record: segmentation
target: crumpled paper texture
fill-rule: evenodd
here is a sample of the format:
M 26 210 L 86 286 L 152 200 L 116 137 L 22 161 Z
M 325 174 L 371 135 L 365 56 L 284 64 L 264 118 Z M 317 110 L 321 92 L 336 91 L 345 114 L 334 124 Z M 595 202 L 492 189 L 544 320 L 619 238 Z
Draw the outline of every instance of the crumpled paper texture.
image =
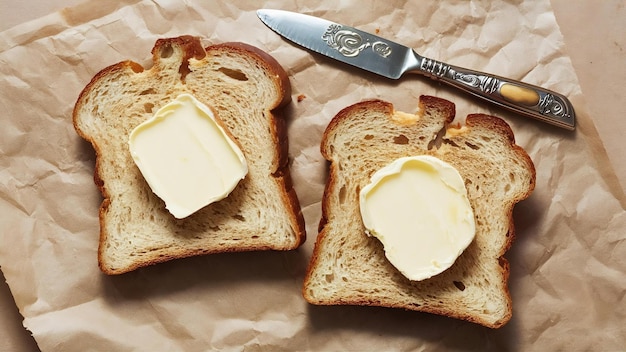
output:
M 384 1 L 344 2 L 328 1 L 251 3 L 244 1 L 135 1 L 99 2 L 94 0 L 0 33 L 0 104 L 3 108 L 3 126 L 0 132 L 0 265 L 24 320 L 24 326 L 32 332 L 42 351 L 125 350 L 199 351 L 204 350 L 618 350 L 626 348 L 626 224 L 625 201 L 583 102 L 582 95 L 549 2 Z M 98 210 L 101 199 L 93 180 L 94 151 L 75 134 L 71 119 L 72 107 L 80 91 L 101 68 L 128 58 L 149 67 L 150 51 L 156 39 L 186 34 L 201 36 L 206 44 L 241 40 L 271 53 L 290 75 L 294 99 L 284 112 L 288 119 L 292 175 L 307 223 L 308 241 L 297 251 L 223 254 L 177 260 L 115 277 L 107 277 L 97 270 Z M 420 94 L 441 96 L 456 103 L 458 117 L 480 112 L 504 117 L 515 132 L 517 143 L 528 151 L 537 168 L 537 186 L 532 196 L 518 205 L 514 212 L 517 238 L 507 256 L 511 264 L 510 286 L 514 310 L 513 319 L 499 331 L 429 314 L 370 307 L 317 307 L 306 304 L 300 293 L 303 276 L 315 241 L 327 166 L 318 149 L 322 134 L 329 120 L 343 107 L 365 99 L 378 98 L 392 102 L 399 111 L 414 112 Z M 256 8 L 280 8 L 319 16 L 358 27 L 414 48 L 422 55 L 456 65 L 490 72 L 554 89 L 570 97 L 578 114 L 578 129 L 571 133 L 509 113 L 423 77 L 408 76 L 398 81 L 387 80 L 297 48 L 270 31 L 256 17 Z

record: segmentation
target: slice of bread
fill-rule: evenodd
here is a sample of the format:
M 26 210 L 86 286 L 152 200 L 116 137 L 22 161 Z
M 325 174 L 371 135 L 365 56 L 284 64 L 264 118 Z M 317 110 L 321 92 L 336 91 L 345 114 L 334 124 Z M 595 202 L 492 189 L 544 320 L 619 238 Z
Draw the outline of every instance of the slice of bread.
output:
M 512 214 L 513 206 L 530 195 L 535 185 L 535 167 L 525 151 L 515 144 L 513 134 L 509 126 L 499 118 L 476 114 L 467 116 L 465 128 L 445 129 L 454 120 L 455 106 L 450 101 L 422 95 L 417 115 L 395 112 L 392 104 L 378 100 L 361 102 L 341 110 L 328 125 L 321 144 L 321 152 L 330 163 L 330 171 L 322 203 L 322 216 L 312 258 L 304 281 L 303 294 L 308 302 L 319 305 L 363 305 L 393 307 L 432 313 L 466 320 L 494 328 L 504 325 L 511 317 L 511 300 L 508 289 L 509 263 L 503 256 L 510 246 L 514 236 Z M 457 168 L 465 182 L 469 199 L 475 213 L 476 237 L 451 268 L 425 281 L 410 281 L 385 259 L 383 247 L 378 239 L 366 235 L 359 209 L 359 191 L 367 184 L 375 171 L 398 158 L 413 155 L 433 155 Z
M 262 250 L 290 250 L 299 247 L 305 240 L 304 219 L 290 178 L 287 156 L 288 148 L 285 121 L 278 113 L 290 100 L 290 85 L 285 72 L 273 58 L 257 48 L 241 43 L 226 43 L 203 48 L 199 39 L 190 36 L 158 40 L 152 50 L 153 67 L 146 69 L 133 61 L 124 61 L 106 68 L 96 75 L 79 96 L 73 112 L 74 126 L 79 135 L 91 143 L 96 153 L 95 180 L 104 198 L 100 210 L 100 240 L 98 258 L 100 269 L 107 274 L 120 274 L 141 267 L 178 258 L 211 253 Z M 242 150 L 247 160 L 249 172 L 228 197 L 205 207 L 185 219 L 176 220 L 166 209 L 164 202 L 153 193 L 131 157 L 128 146 L 129 135 L 133 128 L 150 117 L 162 106 L 170 102 L 181 93 L 190 93 L 213 110 Z

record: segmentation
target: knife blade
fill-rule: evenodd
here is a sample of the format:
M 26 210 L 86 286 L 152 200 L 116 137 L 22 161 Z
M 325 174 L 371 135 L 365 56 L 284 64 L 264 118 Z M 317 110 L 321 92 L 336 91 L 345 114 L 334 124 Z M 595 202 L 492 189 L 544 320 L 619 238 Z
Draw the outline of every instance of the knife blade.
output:
M 570 130 L 574 130 L 576 125 L 575 113 L 571 102 L 562 94 L 531 84 L 487 73 L 456 66 L 421 56 L 413 49 L 378 36 L 344 25 L 313 16 L 281 10 L 267 9 L 259 9 L 256 14 L 264 24 L 283 37 L 298 45 L 331 58 L 392 79 L 398 79 L 407 74 L 416 73 L 443 82 L 519 114 Z

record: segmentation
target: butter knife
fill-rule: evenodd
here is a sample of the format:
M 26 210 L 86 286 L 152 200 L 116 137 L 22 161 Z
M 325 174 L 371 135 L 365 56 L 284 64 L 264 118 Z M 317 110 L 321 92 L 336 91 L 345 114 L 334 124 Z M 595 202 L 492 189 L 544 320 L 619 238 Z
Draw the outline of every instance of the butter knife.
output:
M 469 93 L 517 113 L 569 130 L 575 130 L 575 113 L 571 103 L 564 95 L 533 85 L 519 81 L 486 73 L 451 65 L 421 56 L 410 48 L 363 31 L 316 17 L 288 11 L 268 9 L 257 10 L 259 19 L 272 30 L 287 39 L 303 47 L 331 58 L 392 79 L 398 79 L 406 73 L 418 73 L 461 89 Z

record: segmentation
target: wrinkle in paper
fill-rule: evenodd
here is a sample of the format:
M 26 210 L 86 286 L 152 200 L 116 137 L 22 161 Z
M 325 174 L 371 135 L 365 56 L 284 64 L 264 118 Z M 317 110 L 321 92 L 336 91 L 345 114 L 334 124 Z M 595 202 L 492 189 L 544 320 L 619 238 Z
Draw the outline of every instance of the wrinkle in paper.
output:
M 0 33 L 0 104 L 4 109 L 4 124 L 0 132 L 0 226 L 0 264 L 22 315 L 42 350 L 80 351 L 95 346 L 103 350 L 322 350 L 441 349 L 510 350 L 619 349 L 625 347 L 626 281 L 625 201 L 606 184 L 611 172 L 604 163 L 595 128 L 583 108 L 580 89 L 548 2 L 453 2 L 423 1 L 417 4 L 399 1 L 373 2 L 268 2 L 253 5 L 244 1 L 221 2 L 119 1 L 105 4 L 89 2 Z M 286 108 L 292 176 L 306 220 L 308 239 L 301 249 L 287 253 L 245 253 L 189 258 L 142 269 L 120 277 L 105 277 L 97 269 L 98 209 L 101 198 L 93 182 L 94 150 L 74 133 L 71 120 L 72 107 L 82 88 L 103 67 L 128 59 L 150 66 L 150 50 L 157 38 L 186 34 L 201 36 L 205 44 L 233 41 L 247 42 L 271 53 L 289 73 L 294 101 Z M 537 186 L 532 196 L 515 208 L 516 240 L 507 255 L 512 269 L 510 284 L 514 310 L 512 322 L 495 332 L 466 322 L 419 313 L 367 307 L 313 307 L 304 302 L 300 293 L 303 276 L 315 241 L 327 166 L 318 149 L 325 126 L 340 109 L 364 99 L 377 98 L 392 102 L 397 110 L 415 112 L 420 94 L 436 95 L 456 103 L 458 120 L 471 113 L 479 112 L 503 116 L 514 130 L 517 143 L 527 149 L 537 168 Z M 564 93 L 574 100 L 580 120 L 579 129 L 572 134 L 508 113 L 419 76 L 390 81 L 322 58 L 281 39 L 256 19 L 256 6 L 304 12 L 352 25 L 412 47 L 425 56 L 458 65 L 520 79 Z

